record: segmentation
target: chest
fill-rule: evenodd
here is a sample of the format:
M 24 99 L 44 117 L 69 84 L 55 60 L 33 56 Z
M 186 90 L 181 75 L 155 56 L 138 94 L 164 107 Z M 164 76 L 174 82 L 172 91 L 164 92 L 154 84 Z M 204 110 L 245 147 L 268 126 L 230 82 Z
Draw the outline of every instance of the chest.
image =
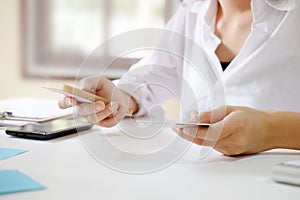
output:
M 239 53 L 244 45 L 251 31 L 252 19 L 252 14 L 250 10 L 249 12 L 234 16 L 233 19 L 224 20 L 222 17 L 217 17 L 214 33 L 220 40 L 221 42 L 219 46 L 218 46 L 216 50 L 216 54 L 220 61 L 225 62 L 229 62 L 233 60 Z

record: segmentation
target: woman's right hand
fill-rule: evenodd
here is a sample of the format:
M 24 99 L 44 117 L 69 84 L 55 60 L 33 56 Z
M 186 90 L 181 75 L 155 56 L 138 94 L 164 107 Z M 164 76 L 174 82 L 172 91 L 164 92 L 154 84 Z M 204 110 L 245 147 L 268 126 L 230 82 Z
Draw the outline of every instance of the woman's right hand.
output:
M 114 126 L 122 120 L 128 113 L 128 111 L 133 112 L 137 112 L 138 106 L 134 98 L 125 92 L 114 85 L 111 81 L 104 77 L 89 77 L 81 80 L 79 88 L 86 91 L 104 98 L 111 100 L 111 103 L 106 105 L 101 101 L 90 103 L 81 103 L 70 97 L 66 97 L 59 101 L 59 107 L 63 109 L 75 106 L 76 114 L 79 116 L 86 118 L 88 122 L 94 124 L 99 125 L 105 127 L 110 127 Z

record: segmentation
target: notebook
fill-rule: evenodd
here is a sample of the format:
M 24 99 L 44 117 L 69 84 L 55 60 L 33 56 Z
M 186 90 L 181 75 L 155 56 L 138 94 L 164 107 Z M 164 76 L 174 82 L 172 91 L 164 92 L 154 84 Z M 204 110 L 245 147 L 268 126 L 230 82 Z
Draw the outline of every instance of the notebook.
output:
M 63 110 L 58 107 L 58 100 L 47 99 L 27 98 L 18 98 L 16 99 L 0 100 L 0 126 L 19 125 L 24 125 L 24 122 L 44 122 L 73 115 L 72 108 Z

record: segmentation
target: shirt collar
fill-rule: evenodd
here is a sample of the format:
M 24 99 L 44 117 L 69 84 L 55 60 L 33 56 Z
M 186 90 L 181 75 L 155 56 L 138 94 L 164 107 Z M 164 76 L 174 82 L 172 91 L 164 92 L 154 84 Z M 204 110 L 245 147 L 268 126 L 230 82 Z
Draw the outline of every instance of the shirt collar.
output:
M 265 0 L 268 5 L 278 10 L 283 11 L 290 11 L 294 9 L 295 8 L 296 0 Z M 183 4 L 187 7 L 190 12 L 197 13 L 199 12 L 201 4 L 202 3 L 206 1 L 210 1 L 212 0 L 185 0 Z M 214 2 L 216 2 L 217 1 L 212 1 Z
M 296 4 L 295 0 L 266 0 L 267 4 L 272 7 L 278 10 L 283 11 L 290 11 L 294 9 L 295 8 L 295 4 Z
M 288 12 L 293 10 L 296 6 L 296 0 L 252 0 L 251 4 L 254 17 L 253 25 L 255 26 L 255 30 L 265 33 L 270 30 L 269 26 L 271 26 L 264 20 L 266 9 L 271 12 L 273 8 L 273 11 L 284 12 Z M 218 0 L 184 0 L 183 6 L 184 5 L 190 13 L 191 12 L 195 14 L 200 14 L 200 19 L 201 17 L 205 25 L 209 32 L 213 33 L 215 27 L 214 25 L 216 17 L 216 13 L 218 6 Z M 203 37 L 207 39 L 209 38 L 215 39 L 214 34 L 207 34 Z M 269 6 L 269 9 L 265 8 Z

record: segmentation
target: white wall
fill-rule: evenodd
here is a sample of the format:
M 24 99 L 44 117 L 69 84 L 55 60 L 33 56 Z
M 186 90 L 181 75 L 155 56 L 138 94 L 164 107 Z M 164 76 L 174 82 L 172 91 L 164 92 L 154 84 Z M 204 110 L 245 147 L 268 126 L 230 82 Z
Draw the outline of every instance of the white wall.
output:
M 61 80 L 37 79 L 30 79 L 22 77 L 21 54 L 21 34 L 22 34 L 20 25 L 21 21 L 21 16 L 20 8 L 22 0 L 1 0 L 0 3 L 0 77 L 0 100 L 2 99 L 24 97 L 31 97 L 54 98 L 60 98 L 60 96 L 56 94 L 47 91 L 40 87 L 47 82 L 67 82 L 69 81 Z

